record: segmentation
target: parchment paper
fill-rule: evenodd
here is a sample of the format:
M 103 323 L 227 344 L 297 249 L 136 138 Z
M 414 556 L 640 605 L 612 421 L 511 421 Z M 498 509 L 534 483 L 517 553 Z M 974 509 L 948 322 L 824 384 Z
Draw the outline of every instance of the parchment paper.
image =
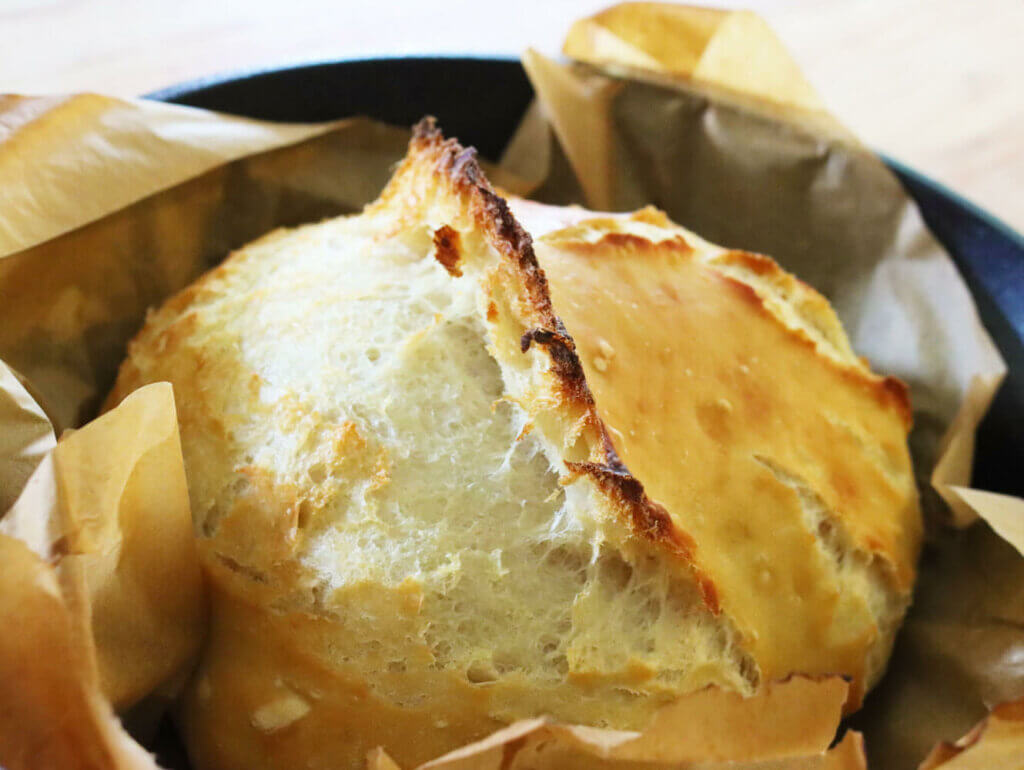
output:
M 848 687 L 840 678 L 813 680 L 795 677 L 785 682 L 770 684 L 759 696 L 747 699 L 711 688 L 688 695 L 660 712 L 643 733 L 619 731 L 556 724 L 544 719 L 523 720 L 480 741 L 420 766 L 417 770 L 567 770 L 584 769 L 619 770 L 702 768 L 709 770 L 824 770 L 828 768 L 854 770 L 864 767 L 860 735 L 850 730 L 836 747 L 829 750 Z M 397 765 L 381 750 L 368 756 L 368 770 L 393 770 Z
M 89 634 L 83 632 L 64 595 L 54 570 L 17 538 L 0 533 L 0 617 L 17 620 L 17 627 L 8 626 L 0 637 L 0 728 L 0 755 L 7 770 L 35 770 L 39 768 L 60 768 L 64 770 L 155 770 L 156 764 L 120 727 L 108 702 L 100 693 Z
M 930 770 L 940 767 L 950 770 L 986 770 L 997 767 L 1009 770 L 1024 770 L 1024 699 L 1013 702 L 1004 704 L 994 709 L 991 715 L 961 739 L 953 743 L 944 743 L 937 746 L 920 766 L 920 770 Z
M 31 474 L 56 443 L 53 425 L 43 410 L 26 389 L 25 385 L 10 368 L 0 362 L 0 425 L 4 426 L 0 434 L 0 511 L 5 511 L 14 503 L 17 493 L 23 488 Z
M 171 385 L 163 383 L 141 388 L 112 411 L 62 439 L 38 465 L 15 503 L 0 521 L 0 615 L 6 623 L 0 638 L 0 763 L 9 770 L 25 768 L 153 768 L 156 764 L 123 732 L 111 707 L 127 708 L 159 691 L 170 697 L 191 666 L 203 638 L 206 608 L 192 525 Z
M 151 687 L 173 692 L 175 674 L 152 669 L 146 646 L 177 638 L 181 657 L 201 641 L 201 597 L 180 602 L 170 635 L 163 626 L 139 627 L 130 642 L 117 636 L 146 593 L 111 565 L 124 559 L 146 571 L 150 551 L 164 536 L 132 536 L 130 521 L 152 517 L 166 495 L 165 480 L 181 473 L 179 452 L 150 465 L 138 415 L 111 432 L 91 425 L 57 443 L 53 438 L 92 419 L 145 312 L 237 247 L 272 228 L 355 210 L 376 195 L 404 150 L 408 131 L 360 119 L 313 126 L 274 125 L 141 101 L 80 96 L 0 98 L 0 360 L 0 511 L 19 500 L 3 520 L 0 617 L 26 630 L 0 644 L 0 719 L 5 727 L 30 706 L 58 724 L 81 726 L 78 755 L 107 757 L 82 767 L 143 767 L 145 755 L 128 745 L 100 691 L 126 707 Z M 859 716 L 876 769 L 911 767 L 936 740 L 961 736 L 992 704 L 1024 695 L 1022 501 L 969 490 L 973 432 L 1003 374 L 1002 362 L 980 324 L 965 286 L 893 176 L 821 108 L 762 21 L 704 11 L 694 15 L 672 12 L 671 22 L 655 26 L 671 38 L 671 58 L 652 54 L 605 16 L 570 37 L 572 54 L 594 63 L 569 66 L 529 52 L 523 59 L 540 97 L 510 147 L 499 183 L 514 191 L 524 178 L 541 199 L 619 210 L 653 203 L 712 241 L 771 254 L 834 301 L 858 350 L 878 368 L 910 382 L 917 424 L 911 442 L 925 499 L 934 487 L 950 507 L 928 501 L 934 519 L 967 525 L 980 513 L 1002 537 L 980 523 L 960 533 L 933 526 L 914 610 L 898 642 L 891 672 Z M 595 766 L 591 740 L 604 747 L 614 737 L 539 722 L 464 752 L 444 767 L 491 767 L 495 747 L 572 743 L 583 766 Z M 787 767 L 853 766 L 860 747 L 855 736 L 828 757 L 789 758 Z M 93 523 L 65 511 L 73 484 L 82 500 L 105 500 L 105 513 Z M 43 684 L 68 699 L 12 702 L 5 694 Z M 71 665 L 23 667 L 31 649 L 53 649 Z M 25 742 L 0 726 L 0 750 L 7 755 Z M 761 79 L 743 79 L 747 71 L 768 73 Z

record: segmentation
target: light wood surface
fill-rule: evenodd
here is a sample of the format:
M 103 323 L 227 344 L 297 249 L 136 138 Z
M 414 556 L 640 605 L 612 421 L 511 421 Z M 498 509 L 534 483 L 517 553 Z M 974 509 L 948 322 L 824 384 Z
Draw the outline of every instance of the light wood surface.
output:
M 518 53 L 528 45 L 555 54 L 571 20 L 610 4 L 601 0 L 405 0 L 249 0 L 243 3 L 209 0 L 0 0 L 0 90 L 33 93 L 90 90 L 122 95 L 140 94 L 183 80 L 226 71 L 293 62 L 379 53 L 429 52 Z M 747 0 L 743 5 L 759 12 L 772 24 L 835 114 L 867 143 L 931 175 L 1024 232 L 1024 0 Z

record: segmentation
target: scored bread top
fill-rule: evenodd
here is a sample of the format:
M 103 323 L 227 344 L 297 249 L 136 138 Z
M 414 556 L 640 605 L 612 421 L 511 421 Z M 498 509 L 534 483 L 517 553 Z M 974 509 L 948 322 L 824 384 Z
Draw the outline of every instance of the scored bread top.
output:
M 599 413 L 626 468 L 641 480 L 647 495 L 667 510 L 674 525 L 697 543 L 691 558 L 713 583 L 721 608 L 732 618 L 765 679 L 797 670 L 824 672 L 837 665 L 856 677 L 855 693 L 866 678 L 874 678 L 866 653 L 884 635 L 876 626 L 899 614 L 888 597 L 910 595 L 922 526 L 906 439 L 911 417 L 906 388 L 899 380 L 874 375 L 854 353 L 828 301 L 763 256 L 719 248 L 675 225 L 654 208 L 614 217 L 514 200 L 514 213 L 534 235 L 536 252 L 547 273 L 553 302 L 573 338 Z M 854 571 L 866 585 L 852 591 L 840 576 Z
M 407 156 L 380 197 L 358 215 L 269 235 L 247 246 L 153 313 L 131 345 L 110 402 L 155 379 L 173 381 L 194 517 L 213 598 L 211 639 L 184 709 L 190 746 L 210 766 L 304 766 L 311 757 L 356 767 L 366 749 L 381 743 L 411 765 L 514 719 L 545 713 L 569 721 L 638 730 L 661 703 L 712 683 L 749 693 L 762 681 L 795 673 L 841 673 L 854 680 L 851 708 L 882 669 L 909 596 L 920 524 L 905 443 L 909 414 L 903 387 L 872 374 L 854 355 L 826 301 L 763 258 L 714 248 L 652 210 L 619 217 L 515 201 L 513 208 L 538 238 L 535 242 L 484 177 L 474 156 L 425 120 L 415 131 Z M 287 717 L 302 728 L 278 729 Z

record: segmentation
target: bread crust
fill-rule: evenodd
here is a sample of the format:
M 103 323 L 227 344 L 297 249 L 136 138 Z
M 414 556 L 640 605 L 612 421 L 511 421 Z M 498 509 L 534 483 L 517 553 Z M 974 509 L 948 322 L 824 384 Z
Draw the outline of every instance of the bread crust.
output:
M 307 564 L 314 519 L 338 500 L 276 475 L 258 460 L 234 464 L 189 437 L 232 441 L 242 419 L 218 380 L 238 376 L 250 329 L 225 340 L 217 323 L 202 320 L 203 303 L 236 292 L 254 291 L 244 281 L 278 251 L 321 246 L 332 223 L 269 235 L 238 252 L 152 314 L 132 345 L 108 404 L 155 378 L 174 381 L 212 605 L 211 638 L 180 713 L 196 768 L 360 767 L 367 750 L 380 743 L 403 765 L 415 765 L 515 719 L 547 713 L 563 720 L 639 729 L 664 702 L 711 683 L 749 693 L 763 680 L 798 673 L 842 673 L 854 680 L 850 709 L 880 673 L 912 585 L 920 525 L 905 439 L 911 413 L 903 383 L 875 375 L 853 353 L 828 301 L 762 256 L 720 249 L 675 225 L 654 208 L 621 217 L 505 200 L 490 187 L 471 150 L 446 139 L 430 118 L 415 128 L 409 153 L 380 197 L 354 220 L 389 223 L 371 237 L 389 243 L 426 230 L 434 271 L 479 288 L 479 316 L 509 399 L 526 415 L 516 438 L 543 446 L 573 515 L 588 517 L 588 538 L 611 557 L 586 569 L 604 571 L 605 599 L 588 583 L 573 606 L 573 615 L 594 624 L 573 649 L 557 682 L 514 670 L 494 674 L 452 669 L 423 643 L 426 588 L 412 576 L 398 584 L 355 582 L 320 594 Z M 772 340 L 774 355 L 810 367 L 813 380 L 841 390 L 850 408 L 836 417 L 838 423 L 863 409 L 868 421 L 845 428 L 844 450 L 826 484 L 784 452 L 758 457 L 743 493 L 788 517 L 789 538 L 803 550 L 778 572 L 803 582 L 811 611 L 777 621 L 806 631 L 799 645 L 774 650 L 788 638 L 769 619 L 753 619 L 737 592 L 745 578 L 729 574 L 716 554 L 729 544 L 699 521 L 672 480 L 678 457 L 643 449 L 623 436 L 630 418 L 646 410 L 649 429 L 667 426 L 685 451 L 728 422 L 728 415 L 709 413 L 697 432 L 677 420 L 694 412 L 686 399 L 630 399 L 638 381 L 674 387 L 685 366 L 650 352 L 670 348 L 680 357 L 694 353 L 657 327 L 687 321 L 678 308 L 703 304 Z M 627 602 L 641 572 L 663 583 L 661 612 L 672 619 L 659 644 L 718 644 L 700 666 L 632 650 L 611 666 L 602 655 L 620 642 L 601 628 L 603 602 Z M 334 472 L 360 480 L 369 493 L 393 485 L 397 460 L 366 426 L 350 420 L 317 439 L 305 470 L 310 478 Z M 254 370 L 238 398 L 249 412 L 243 419 L 266 419 L 286 432 L 326 406 L 266 393 L 274 385 Z M 880 504 L 840 503 L 841 491 L 860 496 L 867 482 L 844 480 L 848 461 L 855 474 L 866 468 L 897 490 Z M 735 353 L 742 333 L 697 351 L 710 362 Z M 619 288 L 643 300 L 637 314 L 618 312 L 613 304 Z M 782 538 L 762 511 L 752 543 Z M 395 642 L 390 659 L 366 646 L 370 632 Z M 378 627 L 362 627 L 342 612 L 346 606 L 378 619 Z M 749 390 L 751 403 L 786 395 L 770 388 Z M 810 499 L 827 533 L 804 521 Z M 868 430 L 880 425 L 888 443 L 879 450 Z M 593 280 L 574 281 L 581 264 L 591 266 Z M 220 491 L 221 478 L 234 478 L 239 491 Z M 607 346 L 616 325 L 625 333 L 624 342 Z M 887 505 L 897 506 L 890 519 L 874 515 Z M 205 497 L 227 495 L 222 511 Z M 743 529 L 734 509 L 722 520 Z M 781 583 L 774 600 L 796 590 Z M 711 458 L 706 468 L 728 467 Z

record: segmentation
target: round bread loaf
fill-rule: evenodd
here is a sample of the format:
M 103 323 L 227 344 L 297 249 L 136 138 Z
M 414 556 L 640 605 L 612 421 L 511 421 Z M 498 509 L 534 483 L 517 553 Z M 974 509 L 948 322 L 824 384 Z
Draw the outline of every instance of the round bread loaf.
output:
M 881 673 L 911 592 L 921 524 L 906 441 L 911 416 L 903 384 L 873 374 L 853 352 L 827 301 L 764 257 L 717 248 L 673 224 L 653 208 L 620 217 L 513 202 L 532 239 L 484 179 L 472 153 L 443 138 L 430 122 L 419 125 L 406 158 L 381 197 L 360 214 L 266 236 L 246 247 L 152 314 L 131 347 L 110 401 L 152 381 L 174 384 L 194 519 L 212 597 L 210 636 L 180 712 L 188 749 L 197 770 L 357 768 L 378 744 L 408 768 L 521 718 L 547 714 L 564 721 L 625 729 L 640 729 L 663 703 L 711 684 L 751 694 L 764 682 L 797 673 L 846 675 L 853 682 L 851 709 Z

